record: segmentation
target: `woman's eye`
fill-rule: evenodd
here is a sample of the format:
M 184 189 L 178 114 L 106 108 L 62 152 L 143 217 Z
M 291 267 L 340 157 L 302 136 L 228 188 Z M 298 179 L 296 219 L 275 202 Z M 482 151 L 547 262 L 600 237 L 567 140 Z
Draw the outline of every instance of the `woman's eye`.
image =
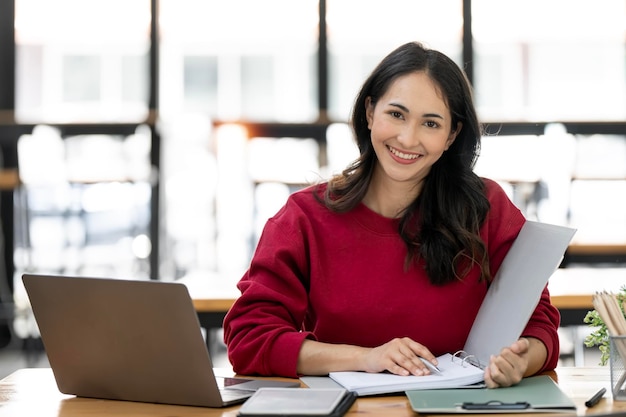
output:
M 428 127 L 432 128 L 436 128 L 440 125 L 437 122 L 433 121 L 426 121 L 425 125 Z
M 390 114 L 392 117 L 397 118 L 403 118 L 402 113 L 395 111 L 391 111 Z

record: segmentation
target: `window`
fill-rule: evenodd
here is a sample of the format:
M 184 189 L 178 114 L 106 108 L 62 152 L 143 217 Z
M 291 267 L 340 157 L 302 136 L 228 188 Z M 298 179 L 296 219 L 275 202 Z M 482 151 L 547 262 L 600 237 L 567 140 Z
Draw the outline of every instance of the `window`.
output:
M 82 56 L 68 55 L 63 57 L 63 62 L 61 70 L 63 79 L 61 97 L 61 102 L 87 103 L 98 102 L 101 97 L 101 86 L 100 81 L 102 77 L 101 72 L 101 62 L 98 56 Z
M 350 131 L 346 125 L 359 86 L 384 55 L 405 42 L 418 41 L 447 54 L 461 66 L 472 65 L 473 81 L 480 119 L 490 124 L 495 141 L 485 140 L 484 153 L 489 175 L 504 177 L 504 158 L 488 158 L 492 144 L 515 143 L 505 151 L 524 169 L 524 162 L 538 168 L 573 155 L 585 155 L 574 172 L 555 179 L 559 185 L 539 194 L 520 184 L 514 194 L 518 199 L 534 205 L 532 214 L 541 220 L 567 222 L 580 229 L 579 236 L 591 236 L 599 242 L 619 235 L 621 229 L 604 222 L 605 218 L 620 226 L 625 220 L 618 214 L 599 216 L 591 226 L 581 226 L 596 208 L 584 205 L 589 190 L 596 189 L 597 206 L 617 206 L 606 197 L 622 191 L 624 174 L 588 175 L 589 167 L 607 167 L 606 157 L 588 149 L 609 149 L 602 135 L 612 134 L 611 143 L 624 143 L 623 125 L 626 114 L 626 60 L 624 42 L 626 35 L 626 4 L 620 0 L 607 0 L 596 4 L 581 0 L 526 1 L 470 0 L 325 0 L 320 8 L 320 0 L 155 0 L 159 10 L 158 35 L 157 89 L 149 92 L 151 0 L 57 0 L 16 0 L 16 116 L 21 123 L 84 122 L 111 124 L 142 121 L 149 115 L 148 98 L 158 96 L 158 130 L 161 141 L 159 182 L 164 206 L 162 275 L 179 277 L 195 267 L 212 268 L 231 254 L 244 266 L 253 240 L 244 235 L 232 253 L 219 246 L 220 232 L 215 212 L 222 209 L 219 169 L 230 162 L 220 151 L 213 122 L 245 121 L 256 125 L 291 126 L 301 131 L 284 133 L 286 137 L 311 138 L 301 133 L 312 126 L 326 128 L 325 110 L 331 125 L 325 145 L 319 147 L 321 178 L 338 171 L 352 158 L 354 149 L 332 153 L 332 140 L 342 138 L 352 146 Z M 253 201 L 248 160 L 239 155 L 240 195 L 246 202 Z M 543 126 L 556 122 L 567 138 L 567 147 L 547 147 Z M 464 38 L 463 10 L 471 3 L 473 39 Z M 250 140 L 237 141 L 230 153 L 247 152 Z M 326 37 L 320 37 L 320 9 L 325 11 Z M 463 54 L 473 46 L 471 62 L 463 63 Z M 237 217 L 246 233 L 252 228 L 242 216 Z M 527 160 L 514 157 L 530 150 Z M 302 140 L 304 152 L 306 157 L 312 152 Z M 290 142 L 278 134 L 275 141 Z M 558 197 L 558 218 L 553 206 Z M 206 219 L 200 227 L 195 219 Z M 547 200 L 553 207 L 546 211 Z
M 217 60 L 215 57 L 205 56 L 186 56 L 183 60 L 184 69 L 183 76 L 183 89 L 185 100 L 185 108 L 191 111 L 206 112 L 214 115 L 217 111 Z
M 623 120 L 626 113 L 626 58 L 624 44 L 626 29 L 626 4 L 621 0 L 609 0 L 597 3 L 578 0 L 526 1 L 472 0 L 472 7 L 475 60 L 475 87 L 479 112 L 484 120 L 564 121 L 571 120 L 598 121 Z
M 62 0 L 51 2 L 44 0 L 16 0 L 16 118 L 24 122 L 115 122 L 144 120 L 148 113 L 147 96 L 149 79 L 146 75 L 149 43 L 150 0 L 104 0 L 85 2 L 78 0 Z
M 390 0 L 386 1 L 360 0 L 327 0 L 328 43 L 330 68 L 329 75 L 329 111 L 332 120 L 343 121 L 348 119 L 356 94 L 362 83 L 378 62 L 393 49 L 408 41 L 419 41 L 432 48 L 438 49 L 447 54 L 460 64 L 462 24 L 462 0 L 427 1 L 423 0 Z
M 165 119 L 178 117 L 182 113 L 201 113 L 213 119 L 239 119 L 290 122 L 310 122 L 318 118 L 315 83 L 316 76 L 314 63 L 317 50 L 318 1 L 314 0 L 225 1 L 211 0 L 160 0 L 161 64 L 161 114 Z

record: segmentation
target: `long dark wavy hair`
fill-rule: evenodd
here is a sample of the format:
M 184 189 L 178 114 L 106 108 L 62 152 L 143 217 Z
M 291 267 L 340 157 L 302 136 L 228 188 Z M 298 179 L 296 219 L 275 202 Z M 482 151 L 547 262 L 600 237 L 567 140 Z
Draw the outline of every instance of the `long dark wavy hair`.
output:
M 475 111 L 471 87 L 463 71 L 447 56 L 437 51 L 428 49 L 415 41 L 403 45 L 393 51 L 381 61 L 364 83 L 355 101 L 351 119 L 351 124 L 360 153 L 359 157 L 340 174 L 331 178 L 323 198 L 326 206 L 335 212 L 347 212 L 362 201 L 368 189 L 377 159 L 372 145 L 366 117 L 366 100 L 369 96 L 374 104 L 383 96 L 392 82 L 399 77 L 413 72 L 425 72 L 439 88 L 451 112 L 453 130 L 461 121 L 462 127 L 451 146 L 432 167 L 424 182 L 421 193 L 403 212 L 399 224 L 399 232 L 408 249 L 405 267 L 423 258 L 431 284 L 441 285 L 464 277 L 475 264 L 481 269 L 481 280 L 491 281 L 487 250 L 478 232 L 489 210 L 489 203 L 485 194 L 483 181 L 472 171 L 479 153 L 482 130 Z

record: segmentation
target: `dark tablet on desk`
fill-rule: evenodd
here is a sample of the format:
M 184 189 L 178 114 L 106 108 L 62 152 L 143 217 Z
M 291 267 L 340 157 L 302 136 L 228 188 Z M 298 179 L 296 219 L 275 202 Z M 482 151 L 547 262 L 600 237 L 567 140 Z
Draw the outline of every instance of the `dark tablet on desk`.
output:
M 239 411 L 239 417 L 282 416 L 343 416 L 354 402 L 356 398 L 355 394 L 340 388 L 319 389 L 301 388 L 292 389 L 278 388 L 269 388 L 261 387 L 242 406 Z

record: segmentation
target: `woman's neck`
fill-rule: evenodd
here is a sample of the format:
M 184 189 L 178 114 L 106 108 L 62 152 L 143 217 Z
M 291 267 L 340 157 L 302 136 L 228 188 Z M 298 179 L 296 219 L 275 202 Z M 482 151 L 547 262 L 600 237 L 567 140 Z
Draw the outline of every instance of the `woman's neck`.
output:
M 405 209 L 416 199 L 420 192 L 423 184 L 414 184 L 392 181 L 387 178 L 380 175 L 376 175 L 375 171 L 365 196 L 362 202 L 371 210 L 387 218 L 396 218 L 401 217 Z

